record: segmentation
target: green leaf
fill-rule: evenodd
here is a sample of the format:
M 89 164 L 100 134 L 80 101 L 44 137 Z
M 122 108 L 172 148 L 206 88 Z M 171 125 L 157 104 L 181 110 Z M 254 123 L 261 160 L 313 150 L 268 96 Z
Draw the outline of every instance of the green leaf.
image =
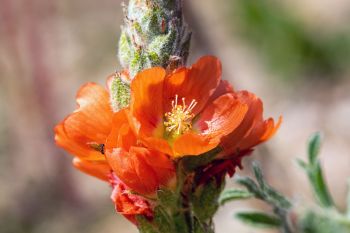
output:
M 316 133 L 310 137 L 308 148 L 308 154 L 309 164 L 306 163 L 300 160 L 297 161 L 300 166 L 304 169 L 307 174 L 315 196 L 317 200 L 321 206 L 329 208 L 334 206 L 334 202 L 331 196 L 327 186 L 324 178 L 323 173 L 318 156 L 320 149 L 321 141 L 321 137 L 320 133 Z
M 254 194 L 248 191 L 239 189 L 228 189 L 230 190 L 226 190 L 220 195 L 219 200 L 220 205 L 222 205 L 226 203 L 227 202 L 231 201 L 244 199 L 248 199 L 255 196 L 254 195 Z
M 236 175 L 236 182 L 246 187 L 251 193 L 255 194 L 258 198 L 263 196 L 259 189 L 255 182 L 251 178 L 247 177 L 243 177 Z
M 275 206 L 277 206 L 282 209 L 288 209 L 292 207 L 292 205 L 289 200 L 280 193 L 272 188 L 270 187 L 269 186 L 266 190 L 267 198 L 268 201 Z
M 315 164 L 318 155 L 320 150 L 321 142 L 321 134 L 318 132 L 317 132 L 310 137 L 308 145 L 308 156 L 310 164 Z
M 256 178 L 258 182 L 256 183 L 253 179 L 246 177 L 236 177 L 236 181 L 240 184 L 246 187 L 256 198 L 261 200 L 268 204 L 273 208 L 274 216 L 267 215 L 263 213 L 242 213 L 238 214 L 238 218 L 248 223 L 268 227 L 280 227 L 284 233 L 291 233 L 291 228 L 288 218 L 288 211 L 292 206 L 289 200 L 276 190 L 269 185 L 264 179 L 262 171 L 257 163 L 253 163 L 253 170 Z
M 323 174 L 319 161 L 317 161 L 313 168 L 308 173 L 310 182 L 311 182 L 314 192 L 315 195 L 320 204 L 325 207 L 331 207 L 335 204 L 334 203 L 331 196 L 329 192 L 326 184 L 324 180 Z
M 238 219 L 248 224 L 249 224 L 260 227 L 276 228 L 281 226 L 281 220 L 278 218 L 274 216 L 259 212 L 240 212 L 235 215 L 237 219 Z
M 306 233 L 350 233 L 350 221 L 343 216 L 336 212 L 328 209 L 329 210 L 309 210 L 300 217 L 298 223 L 299 232 Z
M 254 161 L 253 164 L 253 168 L 254 174 L 261 189 L 265 189 L 266 184 L 264 180 L 264 178 L 262 172 L 262 171 L 258 162 Z
M 297 159 L 297 162 L 299 166 L 307 172 L 308 172 L 309 168 L 309 165 L 305 162 L 300 159 Z

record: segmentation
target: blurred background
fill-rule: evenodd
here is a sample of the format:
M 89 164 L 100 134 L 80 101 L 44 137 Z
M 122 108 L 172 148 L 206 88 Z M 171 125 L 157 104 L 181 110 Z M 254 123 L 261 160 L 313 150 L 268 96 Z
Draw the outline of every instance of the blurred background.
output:
M 119 67 L 116 54 L 122 16 L 121 0 L 65 0 L 57 1 L 35 0 L 0 0 L 0 206 L 0 233 L 55 233 L 74 232 L 137 233 L 136 228 L 114 212 L 114 208 L 109 197 L 111 190 L 107 185 L 74 169 L 71 165 L 72 157 L 54 145 L 53 126 L 75 109 L 75 93 L 84 82 L 92 81 L 104 84 L 106 76 Z M 250 175 L 249 164 L 252 159 L 260 161 L 268 181 L 280 191 L 288 195 L 297 203 L 312 204 L 312 194 L 304 174 L 295 163 L 295 158 L 305 158 L 307 138 L 315 131 L 322 131 L 325 139 L 321 156 L 328 182 L 337 204 L 341 209 L 345 209 L 346 181 L 350 174 L 350 11 L 350 2 L 346 0 L 205 0 L 186 1 L 186 18 L 194 33 L 189 64 L 204 54 L 214 54 L 222 60 L 225 79 L 229 79 L 236 89 L 248 89 L 262 98 L 265 105 L 265 116 L 284 116 L 284 122 L 277 135 L 265 145 L 260 147 L 244 162 L 246 169 L 239 174 Z M 269 208 L 258 201 L 246 201 L 224 205 L 218 212 L 215 220 L 218 233 L 238 232 L 247 233 L 259 231 L 234 220 L 233 213 L 241 209 Z M 234 186 L 234 181 L 228 180 L 228 186 Z M 275 231 L 264 230 L 259 232 L 272 233 Z

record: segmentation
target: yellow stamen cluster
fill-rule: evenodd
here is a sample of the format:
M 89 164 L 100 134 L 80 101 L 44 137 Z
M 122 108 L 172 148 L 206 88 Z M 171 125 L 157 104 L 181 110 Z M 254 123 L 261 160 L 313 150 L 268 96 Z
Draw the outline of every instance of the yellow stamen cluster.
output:
M 195 115 L 192 112 L 193 108 L 196 106 L 197 102 L 193 99 L 189 106 L 187 106 L 185 102 L 185 98 L 182 98 L 182 104 L 178 104 L 178 95 L 176 95 L 174 100 L 172 102 L 172 108 L 171 112 L 167 112 L 165 115 L 165 120 L 164 125 L 166 128 L 167 133 L 168 133 L 172 136 L 180 135 L 186 132 L 192 128 L 192 121 Z

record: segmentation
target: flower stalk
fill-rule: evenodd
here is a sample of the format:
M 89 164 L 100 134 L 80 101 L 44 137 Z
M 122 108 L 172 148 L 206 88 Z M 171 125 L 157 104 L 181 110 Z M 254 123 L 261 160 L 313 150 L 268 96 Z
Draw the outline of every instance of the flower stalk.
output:
M 183 17 L 183 0 L 130 0 L 128 6 L 123 5 L 125 14 L 124 23 L 119 41 L 119 47 L 118 54 L 120 63 L 123 69 L 128 72 L 128 78 L 116 77 L 113 81 L 113 86 L 117 87 L 112 90 L 112 104 L 116 112 L 125 106 L 124 93 L 129 91 L 129 86 L 130 82 L 135 76 L 139 72 L 145 69 L 159 66 L 171 70 L 186 64 L 189 51 L 191 36 Z

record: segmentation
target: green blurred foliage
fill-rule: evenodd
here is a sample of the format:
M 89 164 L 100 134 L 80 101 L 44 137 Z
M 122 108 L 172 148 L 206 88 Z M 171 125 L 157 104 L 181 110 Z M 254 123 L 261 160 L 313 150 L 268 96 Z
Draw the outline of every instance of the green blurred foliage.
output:
M 238 33 L 257 51 L 268 67 L 279 74 L 286 79 L 294 79 L 297 77 L 317 76 L 327 79 L 335 79 L 340 76 L 342 72 L 346 70 L 350 56 L 350 32 L 339 32 L 335 33 L 327 32 L 327 30 L 315 32 L 309 29 L 300 21 L 294 16 L 292 12 L 282 7 L 281 2 L 270 0 L 236 0 L 231 2 L 231 14 L 234 18 L 235 27 L 238 27 Z
M 309 179 L 310 184 L 314 192 L 317 205 L 306 205 L 300 206 L 296 203 L 292 203 L 285 197 L 266 182 L 261 169 L 257 163 L 253 163 L 253 170 L 256 181 L 248 177 L 236 177 L 236 181 L 247 189 L 244 193 L 242 190 L 230 189 L 223 192 L 220 198 L 220 203 L 223 204 L 229 201 L 233 201 L 245 199 L 253 197 L 262 201 L 273 207 L 273 214 L 255 211 L 247 212 L 240 212 L 235 215 L 240 220 L 256 227 L 264 227 L 279 228 L 281 233 L 350 233 L 350 226 L 349 209 L 345 214 L 336 208 L 325 181 L 319 159 L 319 154 L 321 146 L 322 138 L 320 133 L 314 133 L 310 138 L 308 144 L 308 162 L 298 160 L 299 165 L 303 168 Z

